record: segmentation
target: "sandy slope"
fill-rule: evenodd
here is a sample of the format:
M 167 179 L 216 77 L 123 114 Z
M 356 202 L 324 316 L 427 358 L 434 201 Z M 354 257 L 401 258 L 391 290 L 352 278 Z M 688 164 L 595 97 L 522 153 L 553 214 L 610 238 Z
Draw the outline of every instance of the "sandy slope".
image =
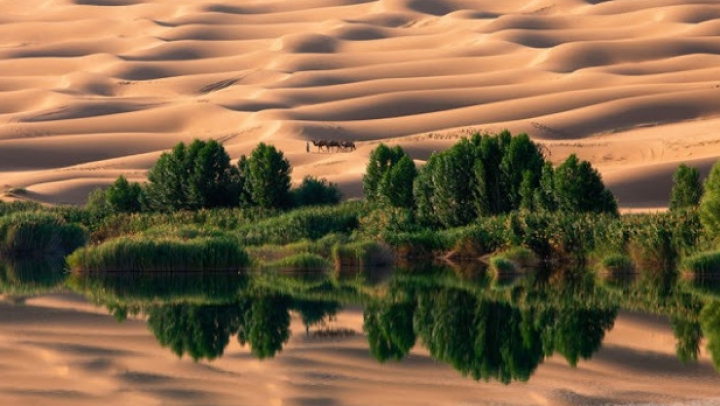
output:
M 340 313 L 331 326 L 354 329 L 359 334 L 343 338 L 322 338 L 306 334 L 298 320 L 293 321 L 291 341 L 274 360 L 257 361 L 233 340 L 223 357 L 212 362 L 195 363 L 187 358 L 179 359 L 167 349 L 161 348 L 141 320 L 130 320 L 120 324 L 101 311 L 70 296 L 56 295 L 32 299 L 20 307 L 0 302 L 0 404 L 7 405 L 199 405 L 432 405 L 687 405 L 704 406 L 718 403 L 720 377 L 705 354 L 697 365 L 683 366 L 674 355 L 674 339 L 667 321 L 625 313 L 619 317 L 613 330 L 607 335 L 604 347 L 588 362 L 583 361 L 573 370 L 563 358 L 553 357 L 540 366 L 528 383 L 515 383 L 507 386 L 494 382 L 478 382 L 465 378 L 448 366 L 433 360 L 418 346 L 404 362 L 382 365 L 370 357 L 362 330 L 362 315 L 358 310 Z
M 707 169 L 720 153 L 716 132 L 720 110 L 720 4 L 713 0 L 318 0 L 25 0 L 0 2 L 0 189 L 26 188 L 26 197 L 49 202 L 82 202 L 89 190 L 122 174 L 140 180 L 160 153 L 180 141 L 211 137 L 223 141 L 233 157 L 249 152 L 260 140 L 282 148 L 295 167 L 294 179 L 313 173 L 340 183 L 350 195 L 356 194 L 367 156 L 378 142 L 400 143 L 420 159 L 451 144 L 462 131 L 511 129 L 547 143 L 556 162 L 575 151 L 599 166 L 623 206 L 650 207 L 666 203 L 670 175 L 679 162 L 690 161 Z M 358 141 L 358 150 L 351 153 L 305 153 L 307 139 L 330 138 Z

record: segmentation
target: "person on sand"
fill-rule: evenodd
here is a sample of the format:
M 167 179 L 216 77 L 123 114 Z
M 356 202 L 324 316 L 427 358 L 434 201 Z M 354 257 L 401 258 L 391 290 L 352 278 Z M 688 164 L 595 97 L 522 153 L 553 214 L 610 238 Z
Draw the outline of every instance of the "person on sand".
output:
M 308 153 L 310 152 L 309 141 L 306 141 L 306 152 Z

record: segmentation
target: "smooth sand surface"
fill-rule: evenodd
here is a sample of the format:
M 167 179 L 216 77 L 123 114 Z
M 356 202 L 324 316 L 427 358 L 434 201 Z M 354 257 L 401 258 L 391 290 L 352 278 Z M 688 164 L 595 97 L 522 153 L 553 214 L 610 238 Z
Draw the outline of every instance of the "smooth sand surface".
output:
M 109 183 L 121 174 L 140 181 L 160 154 L 180 141 L 212 138 L 222 141 L 234 159 L 249 152 L 262 140 L 283 150 L 293 165 L 295 182 L 310 174 L 337 182 L 349 197 L 361 194 L 360 182 L 369 153 L 380 142 L 403 145 L 419 161 L 455 142 L 458 136 L 476 131 L 526 132 L 547 146 L 555 163 L 575 152 L 598 167 L 624 208 L 661 207 L 667 203 L 673 170 L 683 161 L 707 171 L 720 153 L 720 4 L 713 0 L 250 0 L 25 0 L 0 2 L 0 193 L 50 203 L 82 203 L 92 189 Z M 355 140 L 358 150 L 344 153 L 305 153 L 308 139 Z
M 703 406 L 720 404 L 720 375 L 713 369 L 707 354 L 702 354 L 698 363 L 683 366 L 674 355 L 674 340 L 668 320 L 622 312 L 601 348 L 590 361 L 582 361 L 572 369 L 563 358 L 555 356 L 545 361 L 527 383 L 514 383 L 508 386 L 495 382 L 478 382 L 463 377 L 449 366 L 434 360 L 418 345 L 404 361 L 380 364 L 370 356 L 362 329 L 362 312 L 358 310 L 343 311 L 326 328 L 355 330 L 356 334 L 339 338 L 318 337 L 313 326 L 308 336 L 297 317 L 293 317 L 291 340 L 274 359 L 259 361 L 232 340 L 223 357 L 210 362 L 176 357 L 169 349 L 161 348 L 141 318 L 117 323 L 105 312 L 72 296 L 57 294 L 30 299 L 22 306 L 0 302 L 0 405 L 135 405 L 139 406 L 170 405 L 496 405 L 684 405 Z

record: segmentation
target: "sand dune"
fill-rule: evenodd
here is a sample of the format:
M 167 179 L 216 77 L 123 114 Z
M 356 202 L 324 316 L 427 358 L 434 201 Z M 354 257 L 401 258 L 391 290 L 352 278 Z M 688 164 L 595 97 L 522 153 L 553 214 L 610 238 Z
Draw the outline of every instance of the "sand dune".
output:
M 672 170 L 681 162 L 697 162 L 705 171 L 720 154 L 720 144 L 713 142 L 720 106 L 720 5 L 711 0 L 626 0 L 604 1 L 576 0 L 306 0 L 296 1 L 262 0 L 243 2 L 224 0 L 31 0 L 0 3 L 0 183 L 4 189 L 26 188 L 27 197 L 47 202 L 83 202 L 85 191 L 112 181 L 119 173 L 141 180 L 158 155 L 178 142 L 201 138 L 221 139 L 234 158 L 249 152 L 260 141 L 277 144 L 292 160 L 295 181 L 308 174 L 329 177 L 351 196 L 359 194 L 362 171 L 371 150 L 380 142 L 403 145 L 420 164 L 430 153 L 450 146 L 463 133 L 505 129 L 525 133 L 547 145 L 555 162 L 575 152 L 597 165 L 624 207 L 656 207 L 666 205 Z M 323 137 L 357 141 L 358 151 L 339 154 L 304 153 L 307 140 Z

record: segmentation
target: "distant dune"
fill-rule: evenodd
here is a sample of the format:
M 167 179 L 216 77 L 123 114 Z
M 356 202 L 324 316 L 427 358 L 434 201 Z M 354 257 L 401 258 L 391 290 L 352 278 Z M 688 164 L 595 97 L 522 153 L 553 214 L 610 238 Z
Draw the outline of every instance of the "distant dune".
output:
M 222 141 L 234 159 L 250 151 L 260 141 L 272 143 L 284 151 L 293 165 L 295 182 L 309 173 L 339 183 L 348 196 L 357 196 L 368 154 L 380 142 L 402 145 L 420 162 L 473 130 L 525 132 L 548 147 L 554 162 L 574 152 L 597 166 L 624 208 L 650 208 L 666 206 L 673 171 L 682 161 L 707 171 L 720 153 L 720 4 L 713 0 L 252 0 L 27 0 L 0 2 L 0 192 L 24 188 L 24 197 L 51 203 L 82 203 L 91 189 L 108 183 L 121 174 L 140 181 L 160 154 L 180 141 L 211 138 Z M 306 142 L 316 137 L 356 141 L 357 151 L 344 153 L 306 152 Z

